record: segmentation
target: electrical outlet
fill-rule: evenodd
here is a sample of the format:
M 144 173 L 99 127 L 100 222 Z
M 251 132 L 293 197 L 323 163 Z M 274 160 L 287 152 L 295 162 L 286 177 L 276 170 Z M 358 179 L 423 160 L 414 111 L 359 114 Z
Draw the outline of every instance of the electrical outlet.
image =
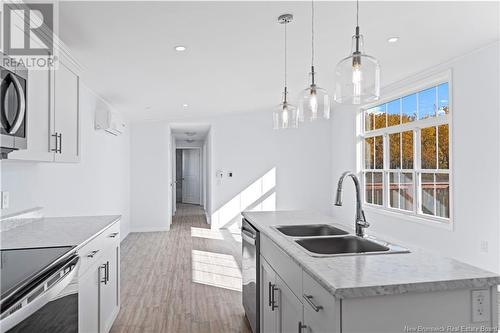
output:
M 484 241 L 483 239 L 480 244 L 480 248 L 481 252 L 486 253 L 488 253 L 489 249 L 489 246 L 488 241 Z
M 9 192 L 5 191 L 2 191 L 1 194 L 1 209 L 8 209 L 9 207 L 9 202 L 10 200 L 9 196 Z
M 472 322 L 485 322 L 490 320 L 490 291 L 486 289 L 484 290 L 472 290 Z

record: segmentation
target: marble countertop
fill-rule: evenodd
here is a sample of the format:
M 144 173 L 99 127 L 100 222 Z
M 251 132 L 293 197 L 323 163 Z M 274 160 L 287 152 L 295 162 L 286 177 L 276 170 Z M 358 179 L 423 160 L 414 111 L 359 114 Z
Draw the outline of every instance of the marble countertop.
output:
M 244 212 L 243 216 L 263 234 L 268 237 L 326 289 L 336 297 L 341 298 L 348 298 L 400 294 L 412 292 L 429 292 L 460 289 L 479 288 L 484 288 L 500 284 L 500 276 L 453 259 L 447 258 L 435 253 L 419 249 L 410 248 L 411 253 L 403 253 L 368 255 L 329 257 L 313 257 L 307 254 L 301 246 L 295 243 L 293 239 L 282 234 L 272 227 L 277 225 L 308 224 L 331 224 L 349 232 L 353 232 L 344 225 L 340 225 L 332 218 L 317 213 L 293 211 L 278 211 L 276 212 Z
M 86 243 L 98 234 L 119 220 L 122 217 L 118 215 L 111 215 L 107 216 L 90 216 L 68 217 L 43 217 L 27 220 L 19 220 L 15 226 L 10 221 L 8 229 L 0 231 L 0 249 L 8 249 L 34 247 L 73 246 L 80 246 Z

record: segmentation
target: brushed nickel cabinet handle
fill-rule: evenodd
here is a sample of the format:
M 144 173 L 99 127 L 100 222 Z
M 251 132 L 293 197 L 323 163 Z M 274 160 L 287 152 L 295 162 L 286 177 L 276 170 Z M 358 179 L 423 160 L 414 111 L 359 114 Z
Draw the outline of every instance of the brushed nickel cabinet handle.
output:
M 323 309 L 323 306 L 319 305 L 316 305 L 313 301 L 313 297 L 312 295 L 308 295 L 304 294 L 303 297 L 307 302 L 313 309 L 314 311 L 318 312 Z
M 94 258 L 94 257 L 99 251 L 100 250 L 95 250 L 93 251 L 88 254 L 87 255 L 88 258 Z
M 59 151 L 58 151 L 61 155 L 62 153 L 62 133 L 59 133 Z
M 107 284 L 106 271 L 106 264 L 102 264 L 104 265 L 99 266 L 99 275 L 101 275 L 101 270 L 104 270 L 104 276 L 101 278 L 100 276 L 100 282 L 105 284 L 105 285 Z
M 57 153 L 58 153 L 58 148 L 59 136 L 57 132 L 55 132 L 55 134 L 50 135 L 55 138 L 55 148 L 52 148 L 51 151 Z
M 277 288 L 275 284 L 272 284 L 272 293 L 271 310 L 273 311 L 278 308 L 278 305 L 276 305 L 277 301 L 275 299 L 275 291 L 277 291 L 280 289 L 278 288 Z

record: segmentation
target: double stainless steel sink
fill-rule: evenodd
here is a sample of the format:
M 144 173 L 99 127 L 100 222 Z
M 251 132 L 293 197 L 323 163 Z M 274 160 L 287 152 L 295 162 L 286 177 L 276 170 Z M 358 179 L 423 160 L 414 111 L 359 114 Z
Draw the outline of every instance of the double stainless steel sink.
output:
M 310 256 L 325 257 L 353 255 L 383 254 L 398 253 L 407 253 L 409 250 L 394 244 L 382 241 L 370 236 L 360 237 L 350 234 L 346 231 L 327 224 L 312 224 L 310 225 L 293 225 L 279 226 L 275 227 L 278 231 L 287 236 L 293 238 L 293 241 L 303 248 Z

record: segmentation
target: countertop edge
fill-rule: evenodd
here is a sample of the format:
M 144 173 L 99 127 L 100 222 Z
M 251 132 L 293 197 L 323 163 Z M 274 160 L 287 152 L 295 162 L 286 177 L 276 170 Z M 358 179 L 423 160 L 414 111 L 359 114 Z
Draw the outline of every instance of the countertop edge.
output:
M 341 299 L 381 296 L 400 295 L 410 293 L 418 293 L 444 291 L 450 291 L 462 289 L 481 288 L 487 288 L 500 284 L 500 276 L 492 272 L 490 277 L 471 278 L 451 280 L 447 280 L 427 282 L 417 282 L 405 284 L 391 284 L 376 286 L 370 286 L 347 288 L 338 288 L 324 281 L 317 272 L 312 269 L 305 263 L 291 255 L 282 245 L 275 241 L 275 235 L 269 234 L 267 229 L 258 228 L 258 222 L 254 221 L 252 217 L 247 214 L 253 212 L 242 212 L 241 215 L 256 227 L 262 233 L 267 237 L 289 257 L 297 264 L 309 275 L 331 294 L 335 297 Z
M 76 246 L 73 250 L 73 251 L 77 251 L 90 242 L 101 234 L 106 230 L 116 223 L 121 220 L 122 216 L 123 215 L 110 215 L 110 218 L 113 218 L 106 226 L 102 228 L 97 232 L 93 234 L 93 235 L 82 242 Z

